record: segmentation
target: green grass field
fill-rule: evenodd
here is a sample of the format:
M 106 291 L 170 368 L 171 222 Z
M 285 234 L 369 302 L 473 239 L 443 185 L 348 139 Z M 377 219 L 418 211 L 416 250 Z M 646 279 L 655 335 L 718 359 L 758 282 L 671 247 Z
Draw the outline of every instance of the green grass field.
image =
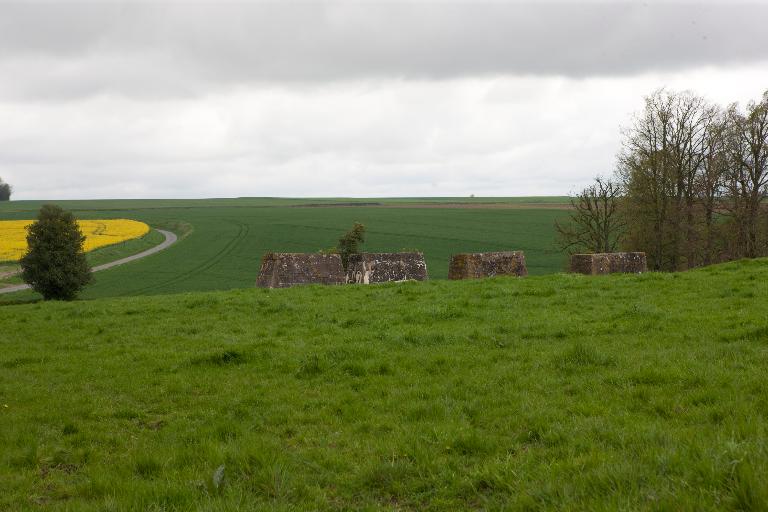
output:
M 592 277 L 569 275 L 360 286 L 231 291 L 0 307 L 0 510 L 352 510 L 767 510 L 768 498 L 768 396 L 765 377 L 768 366 L 768 261 L 755 259 L 680 274 Z
M 424 251 L 431 279 L 446 279 L 450 255 L 459 252 L 506 250 L 525 250 L 529 272 L 534 275 L 560 272 L 564 268 L 565 258 L 555 245 L 554 221 L 566 214 L 562 208 L 565 198 L 525 198 L 331 199 L 259 199 L 64 201 L 57 202 L 80 218 L 130 218 L 146 222 L 153 227 L 189 232 L 184 239 L 161 254 L 96 275 L 95 283 L 84 292 L 83 298 L 145 295 L 253 287 L 257 276 L 262 256 L 267 251 L 312 252 L 333 246 L 341 235 L 356 221 L 364 222 L 368 231 L 364 250 L 390 252 L 408 249 Z M 32 219 L 42 203 L 34 201 L 17 201 L 0 205 L 0 219 Z M 30 292 L 0 298 L 0 303 L 33 298 Z M 441 208 L 440 203 L 453 205 L 460 202 L 477 207 Z M 337 205 L 360 203 L 381 203 L 377 206 L 342 207 Z M 502 206 L 498 208 L 481 207 L 488 204 Z

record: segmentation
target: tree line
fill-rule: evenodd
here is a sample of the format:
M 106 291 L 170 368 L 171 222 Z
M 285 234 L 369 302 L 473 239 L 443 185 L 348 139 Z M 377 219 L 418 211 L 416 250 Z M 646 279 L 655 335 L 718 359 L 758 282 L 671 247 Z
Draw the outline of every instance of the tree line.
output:
M 733 259 L 768 255 L 768 206 L 765 200 L 768 193 L 768 91 L 742 108 L 737 104 L 722 107 L 690 92 L 675 92 L 662 89 L 645 98 L 645 106 L 622 131 L 622 145 L 615 174 L 610 178 L 599 178 L 571 200 L 573 208 L 568 221 L 556 225 L 563 248 L 571 252 L 610 252 L 618 249 L 646 252 L 650 269 L 668 271 L 676 271 Z

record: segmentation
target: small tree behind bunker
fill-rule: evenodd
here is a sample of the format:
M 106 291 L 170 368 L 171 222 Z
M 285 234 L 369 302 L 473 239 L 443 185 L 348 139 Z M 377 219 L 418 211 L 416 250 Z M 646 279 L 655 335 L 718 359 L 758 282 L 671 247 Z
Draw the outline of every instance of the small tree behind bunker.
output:
M 54 205 L 44 205 L 40 210 L 37 221 L 29 227 L 27 236 L 28 252 L 20 261 L 24 281 L 47 300 L 73 300 L 82 288 L 91 281 L 91 270 L 83 249 L 85 238 L 72 214 Z
M 350 255 L 358 253 L 360 244 L 364 243 L 365 226 L 359 222 L 355 222 L 353 228 L 342 236 L 339 240 L 336 248 L 342 260 L 342 264 L 345 271 L 348 267 L 349 259 Z

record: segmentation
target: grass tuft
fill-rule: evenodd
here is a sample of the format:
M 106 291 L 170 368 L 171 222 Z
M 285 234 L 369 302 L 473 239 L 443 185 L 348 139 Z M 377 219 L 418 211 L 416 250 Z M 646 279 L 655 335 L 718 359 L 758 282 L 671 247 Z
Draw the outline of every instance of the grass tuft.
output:
M 190 360 L 191 365 L 223 366 L 244 364 L 248 362 L 248 358 L 244 353 L 234 350 L 223 350 L 225 351 L 218 352 L 204 356 L 195 357 Z
M 134 464 L 134 470 L 137 475 L 145 479 L 152 479 L 157 477 L 161 474 L 162 466 L 160 462 L 148 455 L 141 454 L 136 457 Z
M 601 366 L 605 367 L 613 365 L 615 362 L 612 358 L 601 354 L 594 348 L 581 343 L 577 343 L 554 358 L 554 362 L 557 367 L 563 369 L 571 369 L 581 367 Z M 555 336 L 558 338 L 564 338 L 564 336 Z

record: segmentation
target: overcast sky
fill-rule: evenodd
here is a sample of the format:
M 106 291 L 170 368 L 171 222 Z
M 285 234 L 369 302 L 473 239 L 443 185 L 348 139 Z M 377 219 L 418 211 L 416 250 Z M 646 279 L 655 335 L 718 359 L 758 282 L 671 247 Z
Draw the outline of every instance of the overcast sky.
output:
M 660 87 L 691 90 L 721 104 L 756 100 L 768 87 L 768 3 L 664 2 L 623 3 L 421 2 L 217 2 L 8 3 L 0 0 L 0 177 L 15 187 L 14 199 L 281 196 L 479 196 L 562 195 L 578 189 L 598 174 L 611 174 L 621 142 L 620 130 L 643 105 L 643 97 Z

